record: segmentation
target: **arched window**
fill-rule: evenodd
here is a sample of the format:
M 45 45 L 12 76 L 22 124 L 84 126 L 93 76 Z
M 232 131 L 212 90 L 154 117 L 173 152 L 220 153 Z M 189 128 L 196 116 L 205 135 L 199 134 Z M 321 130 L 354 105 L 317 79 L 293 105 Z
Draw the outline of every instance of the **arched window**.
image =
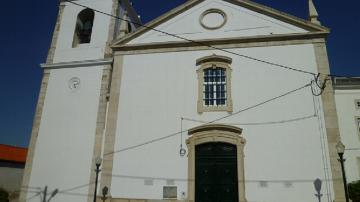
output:
M 213 111 L 225 111 L 232 112 L 231 87 L 231 71 L 230 64 L 232 63 L 232 59 L 224 56 L 215 55 L 211 55 L 198 59 L 196 63 L 197 65 L 201 65 L 197 71 L 198 75 L 199 84 L 198 107 L 198 113 Z
M 94 19 L 94 11 L 90 9 L 84 9 L 78 14 L 77 19 L 76 26 L 75 30 L 73 43 L 73 47 L 75 47 L 79 44 L 81 44 L 90 43 Z

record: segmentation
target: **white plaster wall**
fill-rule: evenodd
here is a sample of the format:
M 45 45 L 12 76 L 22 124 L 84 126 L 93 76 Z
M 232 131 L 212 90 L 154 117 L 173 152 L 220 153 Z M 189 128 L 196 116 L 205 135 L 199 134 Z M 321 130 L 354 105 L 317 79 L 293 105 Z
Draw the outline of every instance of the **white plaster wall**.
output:
M 296 27 L 292 25 L 264 15 L 222 0 L 207 0 L 180 14 L 168 21 L 154 28 L 163 31 L 193 40 L 206 39 L 213 39 L 235 37 L 242 37 L 278 34 L 303 33 L 308 31 L 301 28 Z M 206 29 L 200 25 L 199 19 L 202 13 L 206 10 L 216 8 L 221 10 L 227 14 L 227 23 L 222 28 L 215 30 L 210 30 Z M 150 31 L 145 34 L 129 42 L 129 44 L 147 43 L 171 41 L 182 41 L 182 39 L 177 38 L 161 33 L 154 31 Z
M 313 76 L 283 69 L 214 50 L 196 51 L 127 55 L 124 58 L 116 135 L 115 149 L 120 150 L 165 136 L 180 131 L 180 117 L 184 117 L 206 121 L 210 121 L 229 114 L 225 112 L 209 112 L 201 114 L 197 114 L 198 84 L 195 61 L 199 58 L 214 54 L 227 56 L 233 58 L 232 69 L 232 90 L 234 113 L 245 108 L 269 99 L 309 83 Z M 248 201 L 277 202 L 292 202 L 316 201 L 314 195 L 313 180 L 317 178 L 325 179 L 321 153 L 320 138 L 317 118 L 312 118 L 296 122 L 270 125 L 251 126 L 245 125 L 239 127 L 243 128 L 243 135 L 247 141 L 245 148 L 245 161 L 246 193 Z M 162 199 L 162 187 L 166 185 L 166 179 L 175 179 L 175 184 L 178 188 L 178 199 L 182 199 L 181 192 L 187 193 L 187 157 L 179 157 L 179 151 L 181 135 L 177 135 L 166 139 L 121 152 L 115 153 L 111 191 L 113 197 L 130 198 Z M 314 115 L 314 103 L 310 88 L 307 88 L 275 101 L 229 118 L 222 120 L 221 123 L 240 123 L 278 121 Z M 261 47 L 237 49 L 228 49 L 238 53 L 313 72 L 317 72 L 313 45 L 293 45 L 291 46 Z M 282 182 L 269 183 L 267 188 L 260 188 L 258 182 L 252 182 L 261 180 L 268 181 L 294 180 L 292 187 L 286 188 Z M 184 129 L 195 127 L 200 123 L 184 121 L 183 125 Z M 154 180 L 152 185 L 145 185 L 144 180 L 149 178 Z M 186 132 L 183 136 L 182 144 L 186 147 L 184 142 L 187 137 Z M 323 191 L 324 195 L 323 200 L 327 201 L 324 184 Z M 296 180 L 309 180 L 302 183 Z
M 104 53 L 106 44 L 108 38 L 109 26 L 111 17 L 95 12 L 94 22 L 92 31 L 91 42 L 88 44 L 82 44 L 78 47 L 72 48 L 74 34 L 77 16 L 84 8 L 70 3 L 65 3 L 65 6 L 61 21 L 60 31 L 59 34 L 54 57 L 54 63 L 63 62 L 75 61 L 88 60 L 100 59 L 104 57 Z M 112 9 L 112 0 L 80 0 L 75 2 L 91 8 L 99 10 L 106 13 L 111 13 Z
M 88 192 L 88 186 L 90 177 L 92 157 L 94 144 L 96 123 L 103 66 L 96 67 L 88 67 L 65 69 L 57 69 L 51 70 L 40 127 L 39 133 L 36 144 L 29 186 L 45 188 L 46 184 L 49 188 L 49 192 L 57 188 L 62 191 L 74 188 L 71 192 L 78 194 L 60 193 L 50 201 L 54 202 L 78 201 L 86 201 Z M 68 81 L 73 77 L 79 77 L 81 82 L 79 90 L 75 91 L 71 91 L 68 86 Z M 39 197 L 35 197 L 27 201 L 39 201 Z M 34 193 L 28 193 L 28 197 L 34 196 Z
M 342 141 L 346 147 L 346 148 L 351 149 L 351 148 L 356 149 L 360 149 L 360 134 L 357 125 L 356 121 L 356 117 L 360 117 L 360 109 L 356 109 L 355 100 L 360 99 L 360 90 L 335 90 L 335 97 L 338 117 L 340 133 Z M 346 150 L 344 155 L 346 159 L 345 165 L 348 183 L 349 182 L 360 180 L 360 150 Z
M 19 191 L 21 188 L 21 182 L 24 170 L 23 168 L 2 167 L 0 167 L 0 168 L 0 187 L 3 188 L 8 191 Z

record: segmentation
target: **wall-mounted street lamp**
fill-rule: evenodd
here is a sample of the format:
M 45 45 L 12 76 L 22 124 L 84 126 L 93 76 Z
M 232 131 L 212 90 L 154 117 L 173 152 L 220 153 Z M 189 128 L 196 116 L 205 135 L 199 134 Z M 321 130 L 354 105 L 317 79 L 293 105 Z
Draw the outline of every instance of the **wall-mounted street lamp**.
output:
M 96 168 L 95 171 L 96 172 L 95 185 L 94 196 L 93 201 L 96 202 L 97 191 L 98 177 L 100 170 L 101 172 L 100 168 L 101 162 L 102 164 L 102 159 L 99 157 L 97 157 L 95 161 Z
M 321 193 L 322 182 L 318 177 L 314 182 L 314 186 L 317 193 L 315 195 L 318 199 L 319 202 L 321 202 L 321 198 L 323 195 Z
M 344 165 L 344 163 L 346 159 L 343 158 L 344 153 L 345 149 L 345 145 L 340 141 L 339 141 L 336 146 L 337 152 L 339 156 L 339 159 L 338 159 L 341 165 L 343 179 L 345 195 L 346 202 L 349 202 L 348 190 L 346 176 Z

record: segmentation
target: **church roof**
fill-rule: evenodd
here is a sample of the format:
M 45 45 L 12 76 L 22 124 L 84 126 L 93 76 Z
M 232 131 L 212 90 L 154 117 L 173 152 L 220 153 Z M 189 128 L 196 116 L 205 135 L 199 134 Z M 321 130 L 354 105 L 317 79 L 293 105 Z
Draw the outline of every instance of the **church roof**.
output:
M 326 34 L 330 32 L 329 28 L 323 26 L 319 24 L 311 22 L 283 12 L 249 0 L 222 0 L 248 9 L 271 17 L 304 29 L 310 32 L 320 32 Z M 113 48 L 118 45 L 126 43 L 151 30 L 155 27 L 167 21 L 193 7 L 207 0 L 190 0 L 175 8 L 153 20 L 148 23 L 140 28 L 136 31 L 120 39 L 114 41 L 112 46 Z

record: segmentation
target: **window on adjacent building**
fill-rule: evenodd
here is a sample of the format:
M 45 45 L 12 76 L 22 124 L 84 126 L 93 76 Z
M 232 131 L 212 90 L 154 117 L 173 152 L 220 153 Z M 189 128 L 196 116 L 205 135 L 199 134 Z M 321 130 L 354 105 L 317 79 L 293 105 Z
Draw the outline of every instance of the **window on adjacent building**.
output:
M 90 43 L 91 39 L 93 25 L 94 19 L 94 11 L 90 9 L 84 9 L 78 14 L 76 24 L 75 30 L 73 43 L 73 47 L 75 47 L 79 45 L 79 44 L 83 44 Z
M 360 157 L 357 157 L 357 162 L 358 170 L 357 168 L 358 172 L 360 178 Z
M 356 125 L 358 134 L 360 137 L 360 117 L 356 117 Z
M 355 100 L 355 105 L 356 109 L 360 109 L 360 99 L 356 99 L 358 100 Z
M 224 56 L 212 55 L 201 58 L 197 60 L 197 65 L 201 65 L 199 69 L 197 70 L 198 74 L 199 83 L 198 106 L 198 113 L 213 111 L 225 111 L 232 112 L 231 89 L 231 70 L 230 66 L 232 59 Z

